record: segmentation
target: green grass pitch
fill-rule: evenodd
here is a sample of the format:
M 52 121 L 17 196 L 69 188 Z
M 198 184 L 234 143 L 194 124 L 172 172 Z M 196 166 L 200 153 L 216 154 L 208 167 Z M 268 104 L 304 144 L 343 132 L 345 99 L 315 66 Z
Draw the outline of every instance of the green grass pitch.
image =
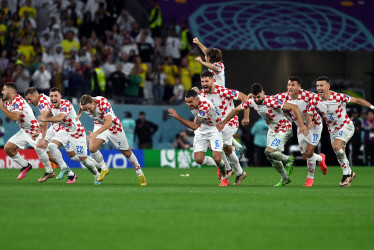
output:
M 240 186 L 218 187 L 218 182 L 214 168 L 190 169 L 166 169 L 144 168 L 149 185 L 145 187 L 139 186 L 134 169 L 112 169 L 101 186 L 93 186 L 93 177 L 87 170 L 81 169 L 75 170 L 79 177 L 77 183 L 70 185 L 53 179 L 41 184 L 36 180 L 43 175 L 43 170 L 33 170 L 21 181 L 16 180 L 19 170 L 0 170 L 0 248 L 4 250 L 19 249 L 159 249 L 287 249 L 373 249 L 374 229 L 374 168 L 360 167 L 353 168 L 358 175 L 350 188 L 342 188 L 338 186 L 341 176 L 341 167 L 330 167 L 327 175 L 323 176 L 318 169 L 315 179 L 315 186 L 311 188 L 302 188 L 306 175 L 306 168 L 298 167 L 294 172 L 291 185 L 278 188 L 272 186 L 280 179 L 274 168 L 246 168 L 248 176 Z M 180 176 L 189 173 L 188 177 Z M 235 181 L 232 177 L 230 184 Z

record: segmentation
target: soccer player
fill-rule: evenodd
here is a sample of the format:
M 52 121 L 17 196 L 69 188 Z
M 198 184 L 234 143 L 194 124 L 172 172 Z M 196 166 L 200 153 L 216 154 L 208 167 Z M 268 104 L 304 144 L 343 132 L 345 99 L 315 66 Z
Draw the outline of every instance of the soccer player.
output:
M 200 76 L 201 78 L 201 82 L 202 90 L 200 91 L 200 95 L 212 101 L 216 112 L 222 120 L 227 116 L 229 112 L 235 108 L 233 100 L 240 100 L 245 103 L 247 96 L 240 92 L 235 90 L 229 89 L 219 85 L 216 85 L 213 80 L 213 74 L 209 71 L 203 71 Z M 225 126 L 222 132 L 223 146 L 224 155 L 222 153 L 222 158 L 224 161 L 226 166 L 226 170 L 230 170 L 230 165 L 228 159 L 235 170 L 237 175 L 234 185 L 240 185 L 241 181 L 248 175 L 244 172 L 240 164 L 239 160 L 237 156 L 233 151 L 232 144 L 232 139 L 234 135 L 237 131 L 239 126 L 238 117 L 234 116 Z M 245 114 L 241 124 L 246 125 L 249 123 L 249 110 L 245 110 Z
M 188 90 L 185 94 L 185 101 L 187 106 L 195 117 L 194 121 L 190 121 L 183 118 L 172 108 L 168 108 L 169 115 L 173 117 L 187 127 L 193 129 L 195 134 L 194 141 L 194 159 L 197 164 L 211 165 L 218 167 L 221 173 L 221 181 L 220 186 L 228 186 L 229 182 L 226 169 L 225 168 L 225 163 L 221 160 L 222 148 L 223 146 L 222 135 L 215 126 L 220 120 L 211 101 L 204 97 L 198 95 L 198 93 L 194 90 Z M 206 152 L 210 144 L 211 147 L 213 158 L 206 156 Z
M 75 183 L 77 177 L 66 164 L 62 157 L 62 154 L 57 147 L 69 145 L 79 157 L 79 161 L 95 176 L 95 180 L 94 184 L 102 184 L 96 179 L 99 177 L 99 173 L 96 168 L 94 160 L 87 157 L 87 147 L 85 130 L 80 121 L 76 121 L 76 113 L 71 103 L 67 100 L 61 98 L 61 92 L 58 88 L 54 87 L 50 89 L 50 100 L 53 106 L 52 111 L 48 113 L 47 117 L 43 117 L 39 120 L 42 122 L 47 122 L 60 123 L 63 128 L 56 133 L 48 145 L 49 150 L 61 169 L 60 174 L 55 178 L 59 180 L 63 179 L 65 175 L 68 175 L 68 179 L 67 183 L 70 184 Z
M 205 56 L 205 63 L 199 56 L 194 60 L 199 63 L 208 68 L 208 69 L 213 75 L 214 84 L 219 85 L 225 87 L 225 74 L 224 72 L 225 68 L 223 62 L 223 58 L 222 53 L 219 49 L 215 48 L 207 48 L 201 43 L 197 37 L 193 38 L 193 42 L 201 49 Z M 232 137 L 232 144 L 235 148 L 238 158 L 240 159 L 246 150 L 246 146 L 239 143 Z
M 351 97 L 345 94 L 335 92 L 330 90 L 330 81 L 328 77 L 322 76 L 317 78 L 316 85 L 318 94 L 310 102 L 310 106 L 307 112 L 312 115 L 316 108 L 318 109 L 325 120 L 329 130 L 332 147 L 337 157 L 337 159 L 342 169 L 343 176 L 339 184 L 343 187 L 349 187 L 356 175 L 351 169 L 345 151 L 346 144 L 353 135 L 355 129 L 353 123 L 346 112 L 346 103 L 352 103 L 359 104 L 374 110 L 374 106 L 365 100 L 359 98 Z
M 252 107 L 265 120 L 269 127 L 267 138 L 267 146 L 265 150 L 265 154 L 272 165 L 281 176 L 281 180 L 274 186 L 283 186 L 291 182 L 290 176 L 293 170 L 293 165 L 294 157 L 285 155 L 282 153 L 285 144 L 292 134 L 292 127 L 290 122 L 284 115 L 283 110 L 292 111 L 295 115 L 300 125 L 299 129 L 305 136 L 309 133 L 308 129 L 304 124 L 300 111 L 296 105 L 289 103 L 283 103 L 272 96 L 265 95 L 262 86 L 258 83 L 256 83 L 251 86 L 252 97 L 249 98 L 230 112 L 222 122 L 216 125 L 221 132 L 225 124 L 242 110 Z
M 121 152 L 129 161 L 135 170 L 141 186 L 146 186 L 147 182 L 144 174 L 140 166 L 136 157 L 130 149 L 125 133 L 120 121 L 114 113 L 110 104 L 106 98 L 99 96 L 93 97 L 89 95 L 83 95 L 80 100 L 80 109 L 78 113 L 79 118 L 82 110 L 94 120 L 94 130 L 87 138 L 89 141 L 89 149 L 93 157 L 101 166 L 101 172 L 98 181 L 102 182 L 107 174 L 109 174 L 109 170 L 105 163 L 102 155 L 99 149 L 104 143 L 111 141 L 114 146 L 121 151 Z
M 316 94 L 310 91 L 305 90 L 301 88 L 301 83 L 298 77 L 291 76 L 288 80 L 287 87 L 288 91 L 274 96 L 283 103 L 291 103 L 297 105 L 301 113 L 303 119 L 303 123 L 310 129 L 310 133 L 306 136 L 299 131 L 299 123 L 293 111 L 290 111 L 290 114 L 297 127 L 297 136 L 300 149 L 303 159 L 307 161 L 308 175 L 304 187 L 311 187 L 314 183 L 314 174 L 316 162 L 319 162 L 320 168 L 323 174 L 327 174 L 328 169 L 325 163 L 325 155 L 321 154 L 319 155 L 314 153 L 316 147 L 319 143 L 323 127 L 320 115 L 315 110 L 312 115 L 307 114 L 307 109 L 310 105 L 310 101 Z
M 0 101 L 0 108 L 8 118 L 16 122 L 21 129 L 9 139 L 4 148 L 6 153 L 17 163 L 22 167 L 17 179 L 19 180 L 23 179 L 32 168 L 31 164 L 27 163 L 19 154 L 18 149 L 24 149 L 29 144 L 35 149 L 40 159 L 46 170 L 45 175 L 38 180 L 42 183 L 55 175 L 51 165 L 50 164 L 48 156 L 45 149 L 36 148 L 36 143 L 39 138 L 33 139 L 32 136 L 39 128 L 39 123 L 35 118 L 34 114 L 31 108 L 21 96 L 17 94 L 17 87 L 15 83 L 5 83 L 2 92 L 3 97 Z

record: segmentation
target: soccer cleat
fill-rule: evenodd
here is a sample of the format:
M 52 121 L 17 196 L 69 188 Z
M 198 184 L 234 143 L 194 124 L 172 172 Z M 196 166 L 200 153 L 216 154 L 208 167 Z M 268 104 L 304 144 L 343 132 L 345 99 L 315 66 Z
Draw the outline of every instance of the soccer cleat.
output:
M 302 186 L 307 187 L 312 187 L 314 183 L 314 179 L 310 178 L 307 178 L 305 184 Z
M 229 179 L 221 179 L 220 185 L 218 186 L 229 186 Z
M 50 178 L 54 178 L 55 177 L 55 173 L 54 171 L 51 173 L 44 173 L 44 176 L 38 179 L 38 180 L 40 183 L 45 182 Z
M 239 160 L 240 162 L 240 160 L 247 149 L 245 145 L 242 145 L 242 148 L 237 151 L 236 150 L 236 154 Z
M 101 170 L 99 177 L 98 176 L 97 181 L 102 182 L 106 176 L 107 175 L 109 174 L 109 167 L 108 169 L 104 171 L 105 170 Z
M 240 185 L 243 179 L 245 179 L 247 175 L 246 172 L 243 171 L 242 175 L 237 176 L 234 184 L 236 187 L 236 185 Z
M 291 183 L 291 180 L 289 176 L 287 179 L 282 179 L 276 184 L 273 186 L 279 187 L 287 185 L 287 184 Z
M 221 180 L 221 175 L 220 171 L 218 167 L 216 167 L 217 174 L 218 178 L 218 180 Z
M 293 168 L 294 158 L 293 156 L 289 156 L 289 159 L 285 165 L 284 168 L 287 174 L 287 176 L 291 176 L 293 172 Z
M 322 157 L 322 161 L 320 163 L 319 161 L 320 168 L 323 174 L 326 175 L 328 171 L 328 169 L 325 163 L 325 158 L 326 158 L 325 154 L 322 154 L 321 152 L 320 156 Z
M 138 176 L 139 181 L 141 186 L 146 186 L 147 185 L 147 181 L 143 172 L 140 176 Z
M 356 176 L 356 174 L 352 171 L 351 175 L 343 175 L 341 182 L 340 183 L 339 182 L 340 186 L 345 187 L 349 187 L 351 185 L 352 181 Z
M 72 175 L 74 176 L 68 176 L 68 179 L 67 184 L 71 184 L 75 183 L 77 178 L 76 174 Z
M 67 168 L 65 169 L 60 171 L 59 175 L 56 177 L 56 180 L 60 180 L 64 178 L 65 175 L 69 173 L 70 169 L 71 168 Z
M 23 179 L 26 175 L 28 171 L 30 171 L 32 169 L 32 165 L 30 164 L 29 163 L 27 167 L 22 167 L 22 170 L 21 168 L 20 173 L 17 178 L 19 180 Z

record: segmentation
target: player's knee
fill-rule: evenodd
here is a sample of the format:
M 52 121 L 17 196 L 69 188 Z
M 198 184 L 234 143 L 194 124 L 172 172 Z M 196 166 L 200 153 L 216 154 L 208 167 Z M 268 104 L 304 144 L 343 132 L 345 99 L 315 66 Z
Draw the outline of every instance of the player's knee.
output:
M 10 155 L 14 152 L 14 148 L 8 143 L 7 143 L 4 148 L 5 152 L 9 155 Z
M 264 152 L 265 156 L 266 155 L 268 159 L 272 157 L 271 156 L 273 152 L 266 150 Z
M 194 157 L 195 162 L 198 164 L 203 164 L 204 158 L 200 157 Z
M 48 147 L 49 151 L 54 152 L 52 151 L 58 150 L 58 148 L 57 144 L 53 143 L 49 143 L 47 147 Z
M 232 147 L 229 145 L 225 145 L 227 146 L 223 148 L 225 154 L 227 155 L 231 155 L 232 153 Z
M 128 158 L 132 155 L 132 151 L 129 149 L 127 150 L 121 150 L 122 154 L 127 158 Z
M 95 145 L 90 144 L 89 147 L 89 151 L 92 153 L 96 153 L 97 152 L 99 148 Z

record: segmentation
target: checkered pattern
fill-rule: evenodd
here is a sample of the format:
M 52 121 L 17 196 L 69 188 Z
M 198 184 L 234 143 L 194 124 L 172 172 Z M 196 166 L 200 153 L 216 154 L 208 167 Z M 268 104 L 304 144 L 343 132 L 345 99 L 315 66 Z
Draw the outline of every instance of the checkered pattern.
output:
M 49 96 L 43 95 L 45 94 L 40 94 L 40 98 L 38 103 L 37 106 L 40 112 L 42 112 L 44 110 L 52 111 L 53 107 L 53 106 L 50 100 Z M 52 125 L 53 129 L 57 132 L 61 129 L 63 129 L 63 126 L 59 123 L 52 123 Z
M 65 130 L 70 135 L 74 138 L 78 139 L 80 137 L 84 136 L 85 130 L 80 121 L 76 121 L 75 119 L 76 117 L 76 113 L 71 103 L 67 100 L 61 99 L 61 102 L 60 107 L 57 111 L 55 108 L 52 112 L 54 116 L 58 116 L 61 113 L 66 114 L 65 118 L 60 122 L 60 123 Z
M 204 121 L 198 129 L 201 131 L 207 131 L 212 129 L 215 125 L 221 121 L 221 120 L 214 107 L 213 103 L 206 98 L 202 96 L 199 96 L 199 104 L 197 109 L 191 110 L 191 111 L 195 117 L 198 116 L 204 118 Z
M 217 63 L 212 64 L 218 68 L 218 71 L 214 71 L 210 69 L 207 69 L 213 74 L 214 82 L 216 85 L 225 86 L 225 79 L 224 68 L 224 64 L 220 62 L 215 62 Z
M 19 119 L 16 121 L 17 125 L 27 133 L 32 134 L 36 133 L 39 128 L 39 124 L 37 120 L 36 120 L 33 112 L 31 108 L 26 102 L 20 95 L 16 95 L 12 102 L 12 104 L 5 100 L 4 104 L 7 110 L 11 112 L 15 111 L 20 113 Z
M 109 102 L 106 98 L 100 96 L 96 96 L 98 97 L 95 97 L 97 106 L 95 110 L 91 113 L 92 112 L 86 112 L 90 117 L 94 119 L 94 124 L 101 125 L 105 124 L 105 116 L 110 115 L 112 116 L 112 126 L 108 129 L 114 134 L 116 134 L 120 132 L 124 132 L 120 121 L 116 116 L 114 113 L 112 108 Z
M 352 122 L 346 112 L 345 103 L 351 102 L 351 97 L 345 94 L 335 92 L 331 90 L 331 94 L 329 99 L 325 101 L 317 94 L 310 103 L 311 104 L 308 110 L 308 113 L 311 114 L 317 109 L 318 109 L 325 120 L 328 127 L 330 133 L 338 130 L 342 128 L 346 124 L 351 124 Z
M 283 104 L 281 101 L 272 96 L 265 96 L 263 103 L 261 105 L 257 105 L 252 98 L 247 99 L 247 101 L 241 104 L 243 110 L 244 109 L 251 107 L 265 120 L 270 129 L 277 133 L 280 132 L 285 132 L 292 128 L 291 122 L 286 118 L 282 110 Z
M 302 115 L 303 119 L 305 125 L 307 125 L 307 121 L 305 115 L 307 112 L 308 108 L 310 104 L 310 100 L 313 99 L 316 94 L 310 91 L 304 90 L 303 89 L 299 91 L 299 93 L 297 99 L 292 99 L 288 92 L 281 93 L 274 96 L 276 98 L 282 102 L 284 103 L 287 102 L 297 105 Z M 316 125 L 320 125 L 322 121 L 320 116 L 319 115 L 315 110 L 312 115 L 312 120 Z M 290 111 L 291 116 L 296 125 L 299 126 L 296 116 L 293 111 Z
M 212 102 L 216 110 L 222 120 L 226 118 L 226 117 L 235 107 L 233 101 L 233 100 L 237 100 L 239 96 L 239 92 L 238 91 L 229 89 L 219 85 L 215 85 L 215 89 L 213 93 L 211 94 L 206 93 L 202 90 L 201 89 L 200 95 L 206 98 Z M 236 116 L 230 120 L 227 124 L 230 126 L 238 128 L 239 126 L 238 117 Z

